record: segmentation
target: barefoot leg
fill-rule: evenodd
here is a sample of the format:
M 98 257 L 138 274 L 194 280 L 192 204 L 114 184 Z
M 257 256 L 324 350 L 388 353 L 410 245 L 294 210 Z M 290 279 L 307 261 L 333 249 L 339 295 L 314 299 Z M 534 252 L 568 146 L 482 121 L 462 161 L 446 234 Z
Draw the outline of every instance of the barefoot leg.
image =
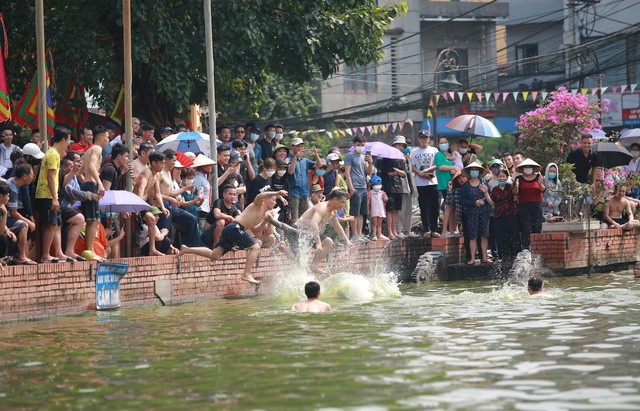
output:
M 247 258 L 244 272 L 241 278 L 241 280 L 249 282 L 253 284 L 260 284 L 260 281 L 256 280 L 251 274 L 251 270 L 257 259 L 259 255 L 260 251 L 260 246 L 257 244 L 255 244 L 247 249 Z
M 180 249 L 179 255 L 193 254 L 209 258 L 212 260 L 216 260 L 220 258 L 222 254 L 223 249 L 220 247 L 216 247 L 213 251 L 207 247 L 189 247 L 182 245 Z

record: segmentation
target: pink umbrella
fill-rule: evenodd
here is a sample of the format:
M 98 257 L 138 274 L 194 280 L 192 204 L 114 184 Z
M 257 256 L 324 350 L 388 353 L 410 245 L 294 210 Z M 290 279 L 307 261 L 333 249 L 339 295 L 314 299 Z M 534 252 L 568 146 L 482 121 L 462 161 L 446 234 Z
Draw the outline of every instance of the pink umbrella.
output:
M 447 123 L 446 127 L 472 135 L 497 138 L 502 136 L 500 133 L 491 121 L 483 117 L 476 115 L 461 115 L 456 117 Z
M 405 158 L 403 153 L 397 149 L 385 143 L 381 142 L 373 141 L 375 142 L 365 142 L 365 150 L 370 151 L 370 155 L 377 157 L 404 160 Z M 355 149 L 351 146 L 350 150 L 352 153 Z

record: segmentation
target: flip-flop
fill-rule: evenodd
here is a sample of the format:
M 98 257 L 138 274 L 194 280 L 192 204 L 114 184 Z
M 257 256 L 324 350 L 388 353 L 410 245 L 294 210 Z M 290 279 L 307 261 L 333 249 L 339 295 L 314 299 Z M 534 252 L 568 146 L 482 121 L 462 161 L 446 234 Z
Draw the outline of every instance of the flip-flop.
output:
M 71 257 L 66 257 L 66 262 L 73 263 L 77 262 L 75 261 L 77 260 Z
M 16 260 L 17 264 L 22 265 L 37 265 L 37 263 L 36 262 L 32 260 L 28 260 L 22 261 Z
M 79 255 L 74 259 L 79 262 L 83 262 L 87 261 L 87 259 Z
M 58 258 L 54 258 L 47 260 L 43 260 L 42 262 L 43 264 L 50 263 L 59 263 L 60 261 L 60 259 Z

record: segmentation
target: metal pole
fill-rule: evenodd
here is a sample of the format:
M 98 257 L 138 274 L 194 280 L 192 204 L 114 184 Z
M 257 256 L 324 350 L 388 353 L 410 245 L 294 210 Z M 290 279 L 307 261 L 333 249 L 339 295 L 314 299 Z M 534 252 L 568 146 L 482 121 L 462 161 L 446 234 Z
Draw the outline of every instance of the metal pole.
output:
M 434 77 L 433 94 L 432 98 L 433 102 L 433 109 L 432 113 L 433 123 L 432 137 L 435 141 L 434 145 L 437 147 L 437 131 L 437 91 L 439 80 L 439 68 L 440 70 L 442 51 L 438 56 L 434 72 Z
M 36 12 L 35 17 L 37 52 L 37 75 L 38 79 L 37 83 L 38 97 L 38 124 L 40 131 L 40 137 L 45 152 L 48 143 L 47 126 L 47 109 L 46 76 L 45 38 L 44 21 L 44 11 L 43 0 L 36 0 L 35 4 Z
M 123 23 L 124 83 L 124 98 L 125 114 L 123 131 L 126 137 L 126 143 L 128 147 L 130 162 L 133 158 L 133 151 L 132 144 L 133 138 L 132 115 L 132 79 L 131 24 L 131 4 L 130 0 L 123 0 Z M 133 218 L 129 218 L 126 222 L 125 227 L 126 232 L 125 241 L 126 252 L 129 257 L 133 256 Z M 133 191 L 133 184 L 131 175 L 128 171 L 126 174 L 126 187 L 127 191 Z
M 215 161 L 217 160 L 216 127 L 215 84 L 214 63 L 214 54 L 213 43 L 211 5 L 211 0 L 204 0 L 204 13 L 205 29 L 206 51 L 207 72 L 208 92 L 209 124 L 210 148 L 210 158 Z M 211 173 L 211 191 L 212 201 L 218 200 L 218 184 L 217 165 L 213 165 Z

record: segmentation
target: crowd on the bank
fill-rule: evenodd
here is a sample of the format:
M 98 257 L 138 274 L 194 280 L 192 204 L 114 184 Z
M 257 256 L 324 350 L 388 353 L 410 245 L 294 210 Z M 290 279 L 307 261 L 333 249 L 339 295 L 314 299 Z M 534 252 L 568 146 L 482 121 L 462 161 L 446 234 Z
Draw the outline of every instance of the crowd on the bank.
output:
M 418 146 L 411 150 L 404 136 L 396 135 L 391 146 L 401 155 L 374 157 L 366 147 L 365 137 L 357 135 L 348 151 L 335 147 L 323 154 L 298 137 L 283 145 L 285 130 L 281 124 L 269 124 L 262 129 L 254 123 L 233 127 L 222 126 L 217 132 L 217 156 L 214 160 L 199 152 L 155 151 L 158 142 L 170 135 L 186 130 L 185 126 L 162 128 L 157 134 L 155 126 L 133 118 L 132 159 L 124 135 L 116 135 L 114 125 L 85 128 L 75 137 L 67 127 L 57 125 L 49 147 L 44 153 L 37 129 L 32 134 L 32 140 L 21 148 L 13 144 L 14 132 L 11 127 L 3 127 L 0 159 L 0 258 L 19 264 L 35 264 L 37 247 L 40 262 L 98 260 L 120 257 L 125 221 L 132 221 L 140 255 L 177 254 L 180 245 L 215 247 L 225 226 L 229 224 L 264 191 L 285 193 L 276 197 L 277 220 L 291 226 L 311 207 L 326 200 L 336 189 L 347 193 L 349 200 L 336 216 L 352 242 L 384 241 L 421 236 L 414 231 L 412 199 L 417 198 L 423 237 L 464 236 L 469 264 L 513 258 L 519 251 L 530 247 L 530 233 L 540 233 L 543 221 L 561 221 L 563 198 L 558 165 L 551 162 L 543 167 L 520 152 L 498 154 L 486 167 L 476 157 L 484 148 L 463 138 L 450 141 L 442 136 L 432 146 L 430 132 L 422 130 L 417 135 Z M 639 225 L 633 216 L 638 201 L 624 183 L 616 184 L 610 193 L 599 182 L 598 159 L 591 149 L 591 135 L 581 135 L 581 146 L 570 153 L 566 161 L 573 164 L 577 182 L 593 184 L 592 208 L 606 227 L 631 229 Z M 150 209 L 135 214 L 100 211 L 99 201 L 106 191 L 125 189 L 127 175 L 131 177 L 133 192 L 149 204 Z M 249 233 L 265 247 L 281 247 L 283 238 L 273 226 L 260 226 Z M 634 157 L 627 169 L 630 181 L 640 170 L 640 144 L 630 147 Z M 220 198 L 212 202 L 212 184 L 217 184 Z M 329 226 L 327 235 L 341 241 Z M 217 182 L 212 179 L 213 167 L 217 168 Z

